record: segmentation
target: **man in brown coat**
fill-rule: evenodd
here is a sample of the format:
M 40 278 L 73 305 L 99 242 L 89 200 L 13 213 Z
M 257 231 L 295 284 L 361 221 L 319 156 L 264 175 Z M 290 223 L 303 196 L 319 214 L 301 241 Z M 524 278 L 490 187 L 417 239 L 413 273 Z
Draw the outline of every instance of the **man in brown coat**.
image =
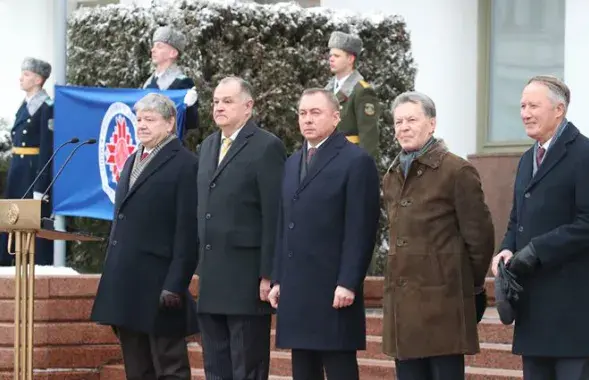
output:
M 387 209 L 390 231 L 390 243 L 383 301 L 384 307 L 383 352 L 395 358 L 398 380 L 464 380 L 464 355 L 479 353 L 477 326 L 485 307 L 484 280 L 494 251 L 494 231 L 490 213 L 485 203 L 478 172 L 470 163 L 448 151 L 444 143 L 433 136 L 436 125 L 436 112 L 434 102 L 426 95 L 410 91 L 397 96 L 392 107 L 395 135 L 403 149 L 385 174 L 383 181 L 383 194 Z

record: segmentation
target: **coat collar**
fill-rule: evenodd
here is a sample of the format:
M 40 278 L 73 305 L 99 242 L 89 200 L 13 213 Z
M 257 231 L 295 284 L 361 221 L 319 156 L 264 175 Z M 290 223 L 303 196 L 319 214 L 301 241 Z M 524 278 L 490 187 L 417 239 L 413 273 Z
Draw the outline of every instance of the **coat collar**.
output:
M 211 182 L 215 180 L 227 166 L 248 143 L 249 138 L 257 132 L 258 127 L 254 120 L 250 118 L 246 123 L 241 131 L 240 131 L 235 140 L 231 145 L 224 158 L 219 164 L 218 161 L 219 148 L 221 143 L 221 131 L 217 131 L 213 139 L 213 149 L 210 151 L 213 153 L 212 164 L 215 168 L 210 179 Z
M 437 139 L 427 151 L 422 155 L 414 160 L 424 165 L 435 169 L 439 167 L 444 157 L 448 153 L 448 149 L 443 139 Z M 386 172 L 391 171 L 399 168 L 400 162 L 400 154 L 398 154 L 393 161 Z
M 357 83 L 365 79 L 363 77 L 356 69 L 351 74 L 345 81 L 342 86 L 339 90 L 336 96 L 341 103 L 346 101 L 351 95 Z M 336 78 L 332 77 L 325 88 L 326 89 L 333 92 L 334 87 L 336 82 Z
M 317 151 L 313 162 L 306 175 L 300 183 L 296 193 L 300 193 L 326 166 L 330 162 L 338 155 L 347 142 L 348 142 L 343 133 L 339 132 L 334 132 L 321 146 Z M 298 153 L 297 156 L 301 158 L 305 156 L 301 153 L 304 146 Z M 300 164 L 296 166 L 300 168 Z
M 160 75 L 157 79 L 157 85 L 160 90 L 167 90 L 174 81 L 178 78 L 182 78 L 184 75 L 181 69 L 176 65 L 178 64 L 173 64 Z M 143 88 L 146 88 L 150 84 L 153 79 L 155 72 L 145 81 Z
M 126 167 L 119 181 L 119 185 L 125 186 L 122 193 L 124 197 L 119 207 L 120 208 L 146 181 L 150 177 L 164 164 L 177 154 L 177 153 L 182 147 L 182 142 L 178 139 L 174 139 L 163 147 L 147 165 L 137 179 L 132 187 L 129 188 L 130 180 L 133 164 L 136 155 L 140 153 L 137 149 L 134 154 L 135 155 L 129 157 L 126 163 Z
M 568 145 L 576 139 L 580 132 L 571 122 L 568 122 L 561 134 L 556 140 L 552 142 L 541 165 L 535 175 L 533 175 L 534 153 L 534 147 L 530 148 L 525 154 L 525 163 L 521 163 L 526 176 L 527 190 L 542 180 L 567 154 Z

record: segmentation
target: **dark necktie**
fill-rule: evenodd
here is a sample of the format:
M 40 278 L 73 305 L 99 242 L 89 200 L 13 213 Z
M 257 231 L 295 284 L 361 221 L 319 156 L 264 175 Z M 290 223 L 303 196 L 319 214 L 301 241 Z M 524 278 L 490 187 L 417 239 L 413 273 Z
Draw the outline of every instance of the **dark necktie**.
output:
M 307 164 L 309 164 L 310 163 L 312 158 L 316 152 L 318 148 L 312 147 L 308 149 L 307 154 Z
M 536 158 L 537 167 L 539 167 L 540 166 L 544 157 L 546 151 L 545 148 L 541 147 L 540 147 L 537 149 Z
M 141 156 L 140 161 L 143 161 L 149 154 L 150 153 L 144 152 L 143 152 Z

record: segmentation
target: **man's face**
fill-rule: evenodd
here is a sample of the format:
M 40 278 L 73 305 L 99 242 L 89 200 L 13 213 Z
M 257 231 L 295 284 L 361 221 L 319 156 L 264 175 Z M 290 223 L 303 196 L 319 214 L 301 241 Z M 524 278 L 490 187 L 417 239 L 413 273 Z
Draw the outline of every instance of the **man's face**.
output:
M 311 143 L 318 143 L 332 134 L 340 120 L 340 114 L 338 110 L 335 110 L 324 95 L 320 93 L 316 93 L 303 96 L 299 105 L 299 125 L 301 134 Z
M 340 49 L 332 48 L 329 54 L 329 61 L 330 69 L 333 74 L 337 74 L 346 71 L 346 69 L 351 68 L 355 59 L 353 55 L 346 52 Z
M 141 110 L 137 112 L 137 121 L 138 129 L 137 136 L 142 145 L 149 149 L 153 148 L 160 142 L 164 140 L 168 134 L 172 133 L 174 127 L 175 121 L 172 117 L 171 121 L 167 121 L 157 112 L 145 110 Z
M 43 78 L 39 75 L 33 72 L 26 70 L 22 70 L 20 77 L 20 86 L 21 90 L 26 91 L 30 91 L 36 87 L 40 87 L 43 82 Z
M 563 103 L 555 104 L 550 97 L 549 88 L 540 83 L 532 82 L 523 89 L 520 105 L 520 113 L 525 129 L 526 133 L 530 138 L 543 143 L 553 136 L 565 112 Z
M 218 127 L 235 127 L 246 120 L 251 114 L 253 105 L 253 101 L 245 96 L 241 91 L 239 83 L 235 81 L 228 82 L 219 84 L 215 90 L 213 96 L 213 114 L 214 120 Z
M 151 51 L 152 62 L 156 65 L 172 60 L 176 59 L 178 56 L 178 51 L 170 45 L 159 41 L 153 44 Z
M 436 119 L 427 117 L 424 112 L 421 104 L 409 102 L 399 105 L 394 111 L 394 124 L 395 136 L 404 151 L 415 151 L 421 149 L 427 142 L 433 134 L 436 126 Z

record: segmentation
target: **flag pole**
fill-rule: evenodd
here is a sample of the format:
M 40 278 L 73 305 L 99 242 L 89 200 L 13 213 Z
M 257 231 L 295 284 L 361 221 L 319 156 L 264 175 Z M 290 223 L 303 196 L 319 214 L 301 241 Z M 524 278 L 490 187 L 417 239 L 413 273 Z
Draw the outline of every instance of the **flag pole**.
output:
M 54 35 L 54 75 L 56 85 L 65 85 L 66 81 L 67 49 L 67 0 L 55 0 Z M 58 267 L 62 267 L 66 266 L 66 241 L 60 240 L 54 240 L 54 255 L 53 266 Z M 54 226 L 57 231 L 66 231 L 65 217 L 60 215 L 56 215 Z

